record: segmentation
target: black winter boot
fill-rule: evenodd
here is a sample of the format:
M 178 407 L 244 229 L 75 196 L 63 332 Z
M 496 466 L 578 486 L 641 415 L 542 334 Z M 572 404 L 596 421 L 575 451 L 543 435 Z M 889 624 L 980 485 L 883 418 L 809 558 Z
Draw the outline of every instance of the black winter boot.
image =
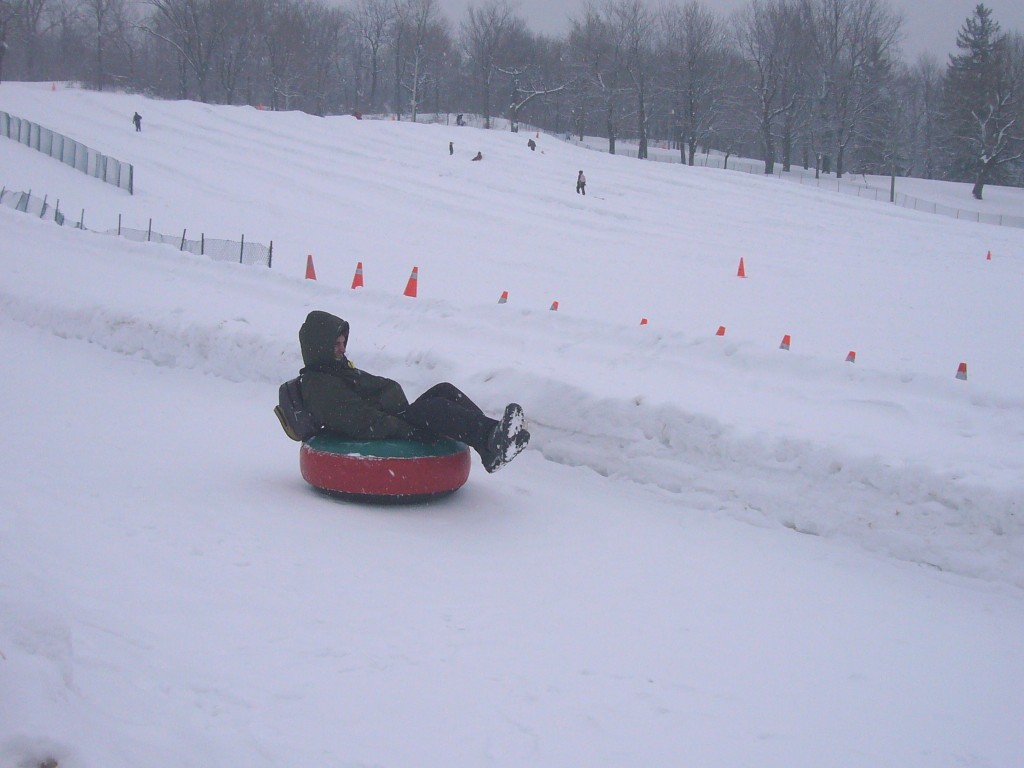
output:
M 526 421 L 522 408 L 517 403 L 507 405 L 503 416 L 498 425 L 493 429 L 481 454 L 481 459 L 487 472 L 493 473 L 514 459 L 521 451 L 525 449 L 530 439 L 530 433 L 525 429 Z

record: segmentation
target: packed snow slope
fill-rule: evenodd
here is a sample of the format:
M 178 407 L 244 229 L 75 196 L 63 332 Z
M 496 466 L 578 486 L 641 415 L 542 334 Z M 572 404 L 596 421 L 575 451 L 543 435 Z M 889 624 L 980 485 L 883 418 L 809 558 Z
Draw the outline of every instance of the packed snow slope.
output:
M 1024 531 L 1021 524 L 1024 417 L 1021 315 L 1024 231 L 959 222 L 748 174 L 639 162 L 576 148 L 542 134 L 533 153 L 524 134 L 171 102 L 37 84 L 0 84 L 0 107 L 135 165 L 135 196 L 106 185 L 13 142 L 0 139 L 0 185 L 50 198 L 88 233 L 0 208 L 0 338 L 8 360 L 0 387 L 9 414 L 0 453 L 0 766 L 35 766 L 52 757 L 62 766 L 405 765 L 1009 766 L 1024 753 Z M 353 323 L 349 352 L 359 366 L 401 380 L 412 397 L 436 381 L 454 381 L 493 414 L 514 398 L 531 417 L 532 448 L 496 476 L 475 467 L 467 487 L 442 504 L 399 510 L 340 504 L 309 491 L 298 476 L 295 450 L 270 415 L 278 384 L 301 367 L 296 331 L 309 309 L 329 309 Z M 125 226 L 274 243 L 273 269 L 225 263 L 108 235 L 120 215 Z M 418 298 L 401 295 L 413 267 L 418 267 Z M 589 180 L 586 197 L 573 192 L 578 169 Z M 347 287 L 362 261 L 366 288 Z M 302 279 L 311 254 L 318 280 Z

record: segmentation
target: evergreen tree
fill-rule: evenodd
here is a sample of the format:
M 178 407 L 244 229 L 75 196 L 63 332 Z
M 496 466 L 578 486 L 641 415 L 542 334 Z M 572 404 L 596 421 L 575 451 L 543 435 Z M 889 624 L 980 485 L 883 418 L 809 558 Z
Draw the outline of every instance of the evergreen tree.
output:
M 992 17 L 992 11 L 983 4 L 979 4 L 958 33 L 957 46 L 961 53 L 950 56 L 945 83 L 945 100 L 953 137 L 953 172 L 956 177 L 974 181 L 973 196 L 981 200 L 984 184 L 1002 179 L 1002 171 L 1024 155 L 1024 137 L 1021 132 L 1020 118 L 1024 104 L 1024 72 L 1021 65 L 1021 50 L 1014 37 L 1001 34 L 999 24 Z

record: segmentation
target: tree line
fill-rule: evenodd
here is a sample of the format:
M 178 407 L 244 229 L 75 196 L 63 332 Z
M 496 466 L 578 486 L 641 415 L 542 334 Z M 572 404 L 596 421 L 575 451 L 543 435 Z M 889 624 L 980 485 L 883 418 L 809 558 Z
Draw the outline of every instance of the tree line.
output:
M 501 116 L 517 131 L 521 121 L 559 133 L 604 136 L 612 153 L 620 139 L 637 143 L 639 158 L 646 158 L 650 141 L 667 142 L 688 165 L 707 150 L 764 158 L 766 173 L 798 166 L 824 172 L 890 174 L 973 182 L 978 199 L 986 183 L 1024 184 L 1024 35 L 1002 31 L 991 10 L 981 3 L 955 33 L 958 52 L 943 62 L 928 54 L 906 63 L 901 50 L 903 19 L 886 0 L 754 0 L 727 18 L 698 2 L 651 4 L 642 0 L 595 0 L 584 7 L 561 37 L 535 33 L 509 0 L 486 0 L 453 24 L 432 0 L 351 0 L 344 6 L 315 0 L 0 0 L 0 79 L 78 81 L 93 89 L 122 89 L 156 96 L 326 114 L 373 113 L 414 120 L 437 114 L 480 114 L 486 127 Z

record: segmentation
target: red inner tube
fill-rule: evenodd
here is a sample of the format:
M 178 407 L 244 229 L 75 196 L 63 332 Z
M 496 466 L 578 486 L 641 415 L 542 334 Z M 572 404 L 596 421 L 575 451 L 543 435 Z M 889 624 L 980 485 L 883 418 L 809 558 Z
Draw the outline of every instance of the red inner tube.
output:
M 318 435 L 303 443 L 300 450 L 300 468 L 303 478 L 316 488 L 334 494 L 359 498 L 401 499 L 424 498 L 451 493 L 466 483 L 470 472 L 471 453 L 468 447 L 456 441 L 444 440 L 429 444 L 404 440 L 350 441 L 328 435 Z

